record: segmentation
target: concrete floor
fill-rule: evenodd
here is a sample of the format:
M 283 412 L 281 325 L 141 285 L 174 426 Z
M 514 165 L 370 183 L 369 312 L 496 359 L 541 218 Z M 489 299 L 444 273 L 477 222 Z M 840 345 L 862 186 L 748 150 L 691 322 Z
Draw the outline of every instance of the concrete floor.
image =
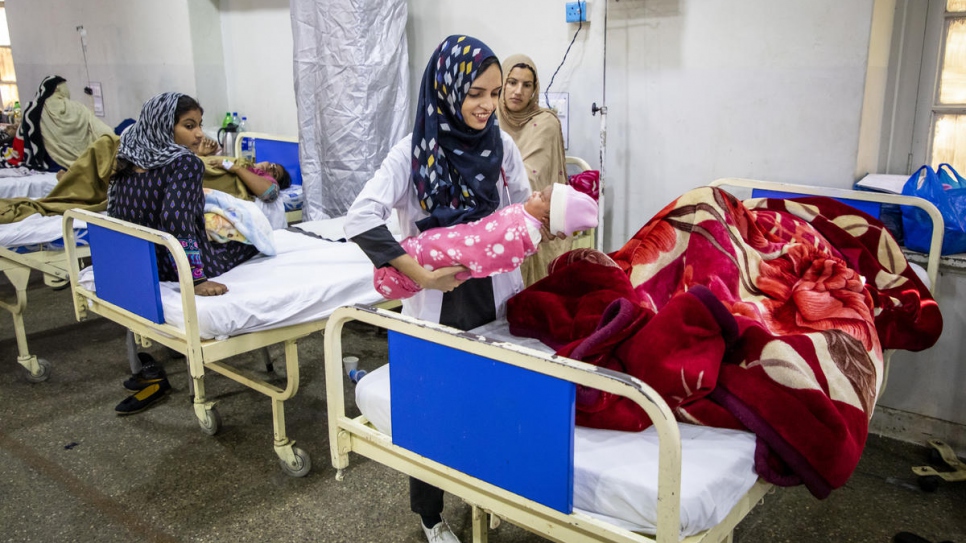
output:
M 117 418 L 112 408 L 127 395 L 121 384 L 128 373 L 122 328 L 100 317 L 81 323 L 74 322 L 69 291 L 52 291 L 34 277 L 26 318 L 31 351 L 53 362 L 53 376 L 45 383 L 29 384 L 16 360 L 16 346 L 9 314 L 0 316 L 0 542 L 217 542 L 222 541 L 423 542 L 416 516 L 408 512 L 407 477 L 355 455 L 344 482 L 336 481 L 328 459 L 321 335 L 306 338 L 299 344 L 302 377 L 299 394 L 285 405 L 289 432 L 313 457 L 313 471 L 303 479 L 291 479 L 280 470 L 273 450 L 269 400 L 216 375 L 208 380 L 208 393 L 217 400 L 225 426 L 214 438 L 201 433 L 189 404 L 186 367 L 181 360 L 168 360 L 163 348 L 150 350 L 164 363 L 175 390 L 166 401 L 138 415 Z M 932 495 L 919 490 L 909 467 L 926 461 L 925 448 L 871 436 L 861 463 L 848 484 L 820 502 L 801 488 L 782 489 L 770 496 L 737 528 L 736 539 L 742 542 L 889 542 L 898 531 L 912 531 L 932 541 L 966 542 L 966 484 L 944 485 Z M 385 339 L 364 327 L 353 327 L 346 335 L 346 352 L 360 356 L 362 367 L 374 368 L 385 359 Z M 448 495 L 445 516 L 464 541 L 470 541 L 470 507 Z M 493 543 L 545 541 L 506 522 L 489 536 Z M 256 356 L 241 357 L 235 364 L 263 372 Z M 13 292 L 5 279 L 0 279 L 0 295 Z

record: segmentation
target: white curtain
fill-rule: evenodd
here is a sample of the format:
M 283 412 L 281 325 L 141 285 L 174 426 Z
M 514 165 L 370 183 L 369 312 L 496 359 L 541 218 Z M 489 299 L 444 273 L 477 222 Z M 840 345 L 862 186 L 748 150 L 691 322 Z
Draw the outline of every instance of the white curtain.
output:
M 407 0 L 290 0 L 293 33 L 295 82 L 304 196 L 303 215 L 307 221 L 344 215 L 364 184 L 378 168 L 390 148 L 410 131 L 408 53 L 406 36 Z

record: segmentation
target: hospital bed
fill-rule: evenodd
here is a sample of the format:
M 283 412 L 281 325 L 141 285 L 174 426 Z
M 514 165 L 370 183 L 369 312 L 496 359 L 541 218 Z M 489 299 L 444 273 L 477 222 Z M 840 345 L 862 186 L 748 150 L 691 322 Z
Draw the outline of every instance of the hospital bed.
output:
M 0 169 L 0 199 L 17 198 L 41 198 L 46 196 L 57 184 L 56 172 L 39 172 L 23 168 L 14 169 Z
M 241 132 L 235 140 L 234 156 L 242 156 L 243 145 L 248 145 L 254 152 L 254 162 L 270 161 L 281 164 L 290 174 L 292 183 L 290 187 L 281 191 L 279 198 L 284 204 L 287 223 L 300 221 L 302 217 L 303 198 L 301 169 L 299 155 L 298 139 L 256 132 Z
M 23 315 L 27 307 L 27 286 L 31 272 L 35 270 L 43 274 L 45 284 L 56 288 L 66 285 L 69 278 L 63 240 L 62 219 L 58 216 L 43 216 L 36 213 L 17 223 L 0 225 L 0 268 L 16 291 L 13 299 L 0 300 L 0 307 L 11 313 L 18 349 L 18 361 L 27 371 L 26 379 L 32 383 L 48 380 L 51 370 L 50 362 L 29 352 Z M 81 245 L 74 250 L 74 258 L 84 258 L 89 256 L 89 249 L 86 245 L 86 226 L 82 221 L 74 225 L 76 229 L 72 237 Z
M 694 426 L 676 421 L 668 404 L 647 384 L 627 375 L 558 356 L 538 342 L 509 335 L 504 321 L 466 333 L 369 307 L 339 308 L 329 319 L 325 334 L 326 382 L 330 452 L 337 479 L 343 479 L 352 453 L 359 454 L 455 494 L 471 505 L 473 542 L 487 542 L 488 527 L 501 518 L 554 541 L 642 542 L 655 541 L 663 543 L 732 541 L 733 529 L 773 487 L 753 473 L 755 435 L 746 432 Z M 341 340 L 344 323 L 356 320 L 389 330 L 389 364 L 368 374 L 356 384 L 356 402 L 362 415 L 347 417 Z M 630 433 L 574 427 L 575 388 L 577 384 L 629 398 L 646 412 L 654 425 L 641 433 Z M 719 186 L 742 187 L 916 206 L 926 210 L 940 228 L 935 228 L 926 273 L 935 287 L 942 227 L 938 211 L 929 203 L 915 198 L 733 179 L 714 182 Z
M 69 283 L 68 254 L 64 249 L 63 222 L 62 216 L 45 216 L 35 213 L 18 222 L 0 225 L 0 269 L 6 276 L 14 288 L 15 293 L 12 299 L 0 299 L 0 307 L 12 315 L 18 347 L 18 361 L 27 371 L 26 380 L 36 383 L 48 380 L 52 368 L 50 361 L 29 353 L 23 317 L 27 307 L 27 285 L 32 271 L 36 270 L 43 274 L 45 284 L 54 288 L 64 287 Z M 78 222 L 72 237 L 78 245 L 75 249 L 77 259 L 87 258 L 90 253 L 87 246 L 86 223 Z M 281 205 L 278 201 L 267 203 L 256 199 L 254 203 L 272 221 L 275 216 L 281 221 Z M 136 372 L 139 365 L 132 346 L 131 359 L 132 371 Z
M 305 476 L 311 468 L 311 457 L 287 436 L 283 403 L 297 393 L 299 382 L 297 340 L 324 329 L 326 319 L 335 308 L 349 304 L 388 304 L 372 287 L 373 266 L 363 252 L 353 243 L 334 241 L 342 237 L 342 219 L 304 223 L 300 227 L 274 231 L 278 254 L 273 257 L 258 256 L 216 278 L 230 289 L 224 296 L 195 297 L 191 269 L 179 241 L 170 234 L 80 210 L 69 210 L 63 219 L 75 313 L 79 321 L 94 312 L 131 330 L 142 347 L 157 342 L 186 356 L 193 392 L 193 410 L 203 431 L 212 435 L 218 432 L 222 421 L 214 402 L 205 395 L 205 376 L 212 370 L 269 397 L 273 409 L 274 447 L 284 471 L 293 476 Z M 280 343 L 284 345 L 286 384 L 282 388 L 247 370 L 228 364 L 230 357 Z M 92 266 L 81 270 L 77 262 L 72 232 L 77 221 L 87 222 L 90 237 Z M 180 280 L 176 282 L 158 282 L 154 244 L 165 246 L 174 257 Z

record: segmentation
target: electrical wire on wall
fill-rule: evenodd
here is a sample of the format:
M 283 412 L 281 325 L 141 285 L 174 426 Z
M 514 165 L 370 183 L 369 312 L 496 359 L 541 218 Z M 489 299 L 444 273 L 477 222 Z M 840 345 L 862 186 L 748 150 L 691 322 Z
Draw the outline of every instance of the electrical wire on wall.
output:
M 602 105 L 598 106 L 595 101 L 592 105 L 591 112 L 594 117 L 599 113 L 601 117 L 599 157 L 600 168 L 599 172 L 598 193 L 599 224 L 596 230 L 595 248 L 603 250 L 604 219 L 605 207 L 605 170 L 606 148 L 606 54 L 607 22 L 607 0 L 604 0 L 604 18 L 603 31 L 604 35 L 603 52 L 603 68 Z M 546 88 L 544 97 L 547 104 L 549 104 L 549 92 L 555 77 L 565 62 L 574 43 L 582 28 L 582 23 L 585 18 L 583 12 L 583 4 L 577 1 L 578 13 L 578 27 L 571 41 L 566 50 L 563 58 L 551 78 Z
M 557 74 L 565 62 L 574 43 L 582 28 L 582 23 L 584 19 L 582 8 L 583 4 L 579 1 L 577 2 L 578 14 L 578 27 L 571 41 L 566 50 L 563 58 L 551 77 L 549 82 L 545 90 L 544 97 L 547 104 L 549 104 L 549 91 Z

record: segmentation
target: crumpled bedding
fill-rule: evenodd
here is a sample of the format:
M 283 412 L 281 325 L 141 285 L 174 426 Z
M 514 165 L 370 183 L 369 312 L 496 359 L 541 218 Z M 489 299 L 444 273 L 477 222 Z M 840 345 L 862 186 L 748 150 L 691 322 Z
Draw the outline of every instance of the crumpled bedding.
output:
M 790 200 L 760 199 L 742 202 L 721 189 L 706 187 L 687 192 L 658 213 L 619 250 L 609 255 L 586 249 L 569 252 L 552 263 L 549 276 L 509 300 L 508 319 L 513 335 L 538 338 L 561 354 L 632 375 L 649 384 L 668 402 L 679 420 L 710 426 L 751 430 L 757 437 L 755 467 L 762 479 L 780 485 L 804 484 L 815 496 L 824 497 L 847 481 L 859 461 L 882 377 L 883 349 L 922 350 L 936 342 L 943 328 L 937 303 L 904 258 L 898 245 L 880 222 L 840 202 L 819 197 Z M 628 400 L 595 390 L 578 389 L 576 423 L 592 427 L 639 431 L 651 425 L 644 411 Z

